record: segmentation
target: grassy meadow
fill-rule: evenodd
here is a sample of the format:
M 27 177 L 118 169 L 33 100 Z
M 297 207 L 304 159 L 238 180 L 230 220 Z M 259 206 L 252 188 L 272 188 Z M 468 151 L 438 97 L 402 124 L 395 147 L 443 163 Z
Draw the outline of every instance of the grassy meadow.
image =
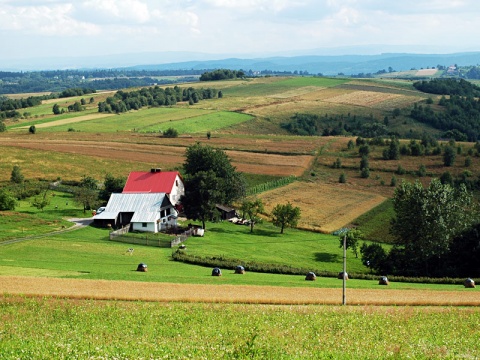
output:
M 210 359 L 214 358 L 237 359 L 363 359 L 396 358 L 436 359 L 455 358 L 477 358 L 480 354 L 478 342 L 479 308 L 405 308 L 371 307 L 290 306 L 215 304 L 150 303 L 113 301 L 67 300 L 52 298 L 29 298 L 8 295 L 0 303 L 0 331 L 2 338 L 0 345 L 0 359 L 30 359 L 49 358 L 54 354 L 57 359 L 77 358 L 90 359 Z

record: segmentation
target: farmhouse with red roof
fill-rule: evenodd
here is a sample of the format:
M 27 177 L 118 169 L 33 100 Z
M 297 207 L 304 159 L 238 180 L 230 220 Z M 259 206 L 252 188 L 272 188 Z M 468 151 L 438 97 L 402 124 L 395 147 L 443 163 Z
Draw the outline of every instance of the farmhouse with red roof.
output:
M 99 226 L 123 227 L 128 225 L 131 230 L 151 232 L 156 232 L 164 230 L 177 225 L 178 210 L 180 197 L 184 194 L 184 184 L 179 172 L 162 172 L 161 169 L 151 169 L 151 172 L 131 172 L 124 187 L 122 193 L 112 194 L 103 212 L 99 213 L 94 216 L 94 223 Z
M 181 197 L 185 193 L 184 184 L 179 172 L 175 171 L 171 172 L 164 172 L 159 169 L 151 169 L 151 172 L 131 172 L 127 180 L 122 193 L 166 193 L 173 205 L 177 205 Z

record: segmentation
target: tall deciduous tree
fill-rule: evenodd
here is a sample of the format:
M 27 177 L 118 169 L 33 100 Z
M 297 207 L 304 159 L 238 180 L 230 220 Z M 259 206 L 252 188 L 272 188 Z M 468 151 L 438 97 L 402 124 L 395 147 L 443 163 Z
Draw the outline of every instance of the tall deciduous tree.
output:
M 351 229 L 345 234 L 340 236 L 340 248 L 342 248 L 344 243 L 344 237 L 346 237 L 346 249 L 351 249 L 355 255 L 356 258 L 358 258 L 358 242 L 363 236 L 362 232 L 360 230 L 356 229 Z
M 259 199 L 245 199 L 242 203 L 241 207 L 241 211 L 243 212 L 245 217 L 247 217 L 250 221 L 250 232 L 253 233 L 254 225 L 256 221 L 257 223 L 260 219 L 258 215 L 264 211 L 264 207 L 263 202 Z
M 231 165 L 230 160 L 224 151 L 210 146 L 203 146 L 198 143 L 187 148 L 186 153 L 186 159 L 184 163 L 185 194 L 181 200 L 187 217 L 194 220 L 201 220 L 205 229 L 205 221 L 213 217 L 216 204 L 231 204 L 245 195 L 245 182 L 242 175 L 236 171 L 235 167 Z
M 453 238 L 473 224 L 477 212 L 472 209 L 472 196 L 462 183 L 458 188 L 454 188 L 447 184 L 442 184 L 440 180 L 433 179 L 428 188 L 424 188 L 420 182 L 410 183 L 404 182 L 396 188 L 393 203 L 396 215 L 392 222 L 392 233 L 397 237 L 397 244 L 403 248 L 406 256 L 414 267 L 417 264 L 423 264 L 428 276 L 428 266 L 429 260 L 440 257 L 448 252 Z
M 91 177 L 87 176 L 83 176 L 79 187 L 75 190 L 74 195 L 74 201 L 83 206 L 84 214 L 88 209 L 92 209 L 96 203 L 98 199 L 98 188 L 96 180 Z
M 112 193 L 120 193 L 122 192 L 125 185 L 126 179 L 122 177 L 115 178 L 112 174 L 108 173 L 106 173 L 104 181 L 103 188 L 99 193 L 99 197 L 101 200 L 108 201 Z
M 291 203 L 289 202 L 283 205 L 278 203 L 274 208 L 272 212 L 272 221 L 274 225 L 281 228 L 280 234 L 283 234 L 284 228 L 287 227 L 296 227 L 300 216 L 301 212 L 299 207 L 293 207 Z
M 185 194 L 181 199 L 185 214 L 189 219 L 201 221 L 203 229 L 205 229 L 205 222 L 214 217 L 216 209 L 216 204 L 221 203 L 224 196 L 220 190 L 214 185 L 219 182 L 217 177 L 213 171 L 209 170 L 210 171 L 200 171 L 185 178 Z

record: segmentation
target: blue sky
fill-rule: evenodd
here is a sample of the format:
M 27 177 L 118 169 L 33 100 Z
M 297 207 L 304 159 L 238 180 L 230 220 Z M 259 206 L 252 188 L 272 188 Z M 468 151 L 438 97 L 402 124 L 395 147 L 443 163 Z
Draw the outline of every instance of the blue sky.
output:
M 292 54 L 298 51 L 307 53 L 313 48 L 329 54 L 332 48 L 363 47 L 357 51 L 338 50 L 348 52 L 391 52 L 396 51 L 450 53 L 458 51 L 479 51 L 480 27 L 476 22 L 480 17 L 480 2 L 474 0 L 228 0 L 0 0 L 0 37 L 2 44 L 0 62 L 10 62 L 14 59 L 32 59 L 42 57 L 100 56 L 114 54 L 149 52 L 182 51 L 209 53 L 211 58 L 230 56 L 266 56 L 274 54 Z

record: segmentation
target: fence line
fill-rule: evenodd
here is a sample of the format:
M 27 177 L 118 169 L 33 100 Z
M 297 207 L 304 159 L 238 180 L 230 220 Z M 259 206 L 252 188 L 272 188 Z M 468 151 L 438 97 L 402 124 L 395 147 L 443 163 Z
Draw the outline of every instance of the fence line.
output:
M 148 238 L 149 233 L 145 233 L 145 237 L 140 237 L 128 235 L 130 224 L 122 228 L 111 232 L 109 238 L 112 241 L 120 242 L 124 243 L 142 245 L 160 247 L 166 247 L 167 241 L 164 239 L 156 239 Z M 170 242 L 170 248 L 174 247 L 186 241 L 188 237 L 192 235 L 192 230 L 190 229 L 177 236 L 172 240 Z

